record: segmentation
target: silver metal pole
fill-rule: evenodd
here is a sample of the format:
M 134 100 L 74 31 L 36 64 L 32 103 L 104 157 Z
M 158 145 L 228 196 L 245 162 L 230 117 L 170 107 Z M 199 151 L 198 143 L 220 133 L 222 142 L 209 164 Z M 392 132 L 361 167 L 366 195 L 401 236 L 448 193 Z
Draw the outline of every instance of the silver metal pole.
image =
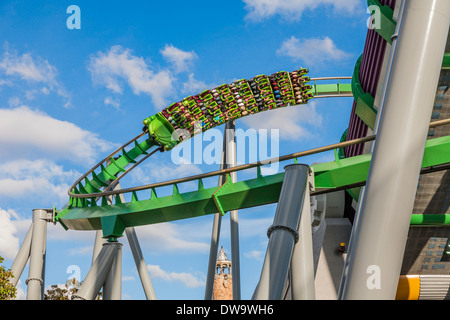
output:
M 31 243 L 33 228 L 34 224 L 32 223 L 24 239 L 18 252 L 11 268 L 12 273 L 15 277 L 10 280 L 13 285 L 16 286 L 28 261 L 29 257 L 30 257 Z
M 103 238 L 103 235 L 102 230 L 97 230 L 96 233 L 94 247 L 93 251 L 92 260 L 91 264 L 93 264 L 98 255 L 101 250 L 104 243 L 106 243 L 106 239 Z
M 26 281 L 27 287 L 27 300 L 42 300 L 43 298 L 42 292 L 44 285 L 44 280 L 42 276 L 44 271 L 44 262 L 45 248 L 47 225 L 47 210 L 43 209 L 33 209 L 33 230 L 32 234 L 30 256 L 29 275 Z
M 137 238 L 136 233 L 134 228 L 126 228 L 125 231 L 135 262 L 147 300 L 157 300 L 156 296 L 149 274 L 139 243 Z
M 299 238 L 297 229 L 300 221 L 304 200 L 304 192 L 307 187 L 308 173 L 309 169 L 307 165 L 299 164 L 293 164 L 285 166 L 285 175 L 273 223 L 268 232 L 269 241 L 263 266 L 260 281 L 253 297 L 257 300 L 281 300 L 282 298 L 288 273 L 290 266 L 293 249 L 295 244 Z
M 376 119 L 373 131 L 373 135 L 377 134 L 383 106 L 387 90 L 388 80 L 391 73 L 393 57 L 395 56 L 397 41 L 397 36 L 393 36 L 391 44 L 387 43 L 386 46 L 387 51 L 389 47 L 389 54 L 385 53 L 385 60 L 387 56 L 386 68 L 383 73 L 384 77 L 379 95 L 376 96 L 374 104 L 378 106 Z M 351 244 L 354 240 L 353 237 L 356 233 L 358 222 L 358 213 L 360 212 L 362 201 L 358 201 L 357 204 L 355 218 L 353 224 L 353 231 L 350 236 L 348 249 L 347 250 L 347 254 L 342 272 L 340 284 L 337 298 L 341 301 L 343 287 L 346 281 L 349 261 L 352 259 L 352 248 Z M 398 36 L 399 29 L 401 25 L 404 8 L 405 0 L 396 1 L 393 18 L 397 22 L 394 34 Z M 364 199 L 365 186 L 360 187 L 359 200 Z M 371 141 L 368 152 L 373 153 L 374 144 Z
M 125 229 L 125 231 L 129 245 L 133 255 L 137 269 L 147 300 L 156 300 L 156 296 L 145 261 L 134 227 L 130 227 Z M 125 203 L 125 199 L 123 194 L 120 194 L 119 196 L 122 202 Z M 115 186 L 114 190 L 121 189 L 120 183 Z
M 312 231 L 310 197 L 309 187 L 306 187 L 304 194 L 304 200 L 299 226 L 299 241 L 294 246 L 291 264 L 291 284 L 292 300 L 315 300 L 314 271 L 314 263 L 313 250 Z
M 347 273 L 340 297 L 344 299 L 394 299 L 396 292 L 416 190 L 432 108 L 450 23 L 450 1 L 430 0 L 409 0 L 404 3 L 403 16 L 398 35 L 395 53 L 389 78 L 369 173 L 358 216 L 358 221 L 350 245 L 351 255 L 347 267 Z
M 117 246 L 117 250 L 110 270 L 103 286 L 103 300 L 121 300 L 122 284 L 122 244 L 118 242 L 113 243 Z
M 232 274 L 232 284 L 233 300 L 241 300 L 240 279 L 240 269 L 239 236 L 238 210 L 232 210 L 230 213 L 230 225 L 231 247 L 231 257 L 233 269 Z M 235 130 L 235 122 L 231 121 L 226 123 L 225 129 L 226 147 L 226 157 L 227 167 L 230 168 L 236 166 L 236 153 Z M 232 183 L 237 181 L 237 172 L 233 172 L 230 174 Z
M 214 215 L 213 222 L 209 258 L 207 273 L 206 277 L 205 292 L 204 300 L 213 300 L 213 292 L 215 272 L 216 262 L 217 258 L 220 235 L 222 217 L 221 213 L 215 213 Z M 226 168 L 226 163 L 227 159 L 226 152 L 226 134 L 224 134 L 223 145 L 221 159 L 220 169 L 222 170 Z M 225 183 L 225 176 L 220 174 L 219 178 L 218 185 L 221 185 Z
M 103 246 L 99 254 L 90 269 L 79 289 L 77 293 L 73 297 L 74 300 L 94 300 L 101 288 L 104 284 L 113 264 L 116 255 L 121 245 L 120 243 L 116 242 L 106 242 Z

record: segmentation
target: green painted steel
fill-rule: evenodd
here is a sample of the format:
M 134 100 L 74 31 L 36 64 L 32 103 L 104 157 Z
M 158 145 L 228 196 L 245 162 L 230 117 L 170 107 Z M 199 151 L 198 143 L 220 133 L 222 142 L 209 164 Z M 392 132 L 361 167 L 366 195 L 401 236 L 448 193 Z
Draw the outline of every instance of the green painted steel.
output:
M 439 226 L 443 227 L 446 226 L 450 226 L 450 215 L 448 214 L 412 214 L 411 219 L 411 226 Z
M 232 183 L 228 177 L 222 186 L 205 189 L 200 179 L 198 190 L 186 193 L 179 193 L 177 184 L 173 184 L 173 195 L 165 197 L 157 197 L 154 189 L 149 190 L 149 199 L 139 200 L 133 191 L 131 203 L 122 203 L 118 194 L 113 201 L 104 196 L 96 197 L 101 190 L 108 187 L 112 181 L 119 180 L 122 174 L 126 174 L 129 166 L 139 164 L 138 158 L 149 155 L 148 151 L 153 147 L 162 150 L 169 150 L 185 139 L 176 140 L 171 136 L 175 129 L 169 121 L 169 116 L 176 113 L 172 103 L 165 115 L 161 112 L 144 120 L 148 133 L 148 138 L 141 142 L 134 141 L 134 147 L 129 150 L 121 149 L 122 154 L 118 156 L 111 156 L 100 163 L 97 172 L 93 170 L 76 182 L 70 191 L 73 195 L 85 194 L 92 198 L 71 196 L 68 204 L 60 210 L 56 210 L 55 221 L 61 223 L 66 229 L 89 230 L 103 230 L 105 237 L 116 237 L 121 235 L 126 227 L 144 225 L 189 218 L 219 212 L 224 215 L 227 211 L 253 207 L 277 202 L 284 176 L 284 173 L 263 177 L 258 166 L 258 178 Z M 357 61 L 351 83 L 341 82 L 349 77 L 317 78 L 311 84 L 305 85 L 311 79 L 302 77 L 302 105 L 310 98 L 334 96 L 353 96 L 357 103 L 356 113 L 372 128 L 377 113 L 373 108 L 373 97 L 363 91 L 359 79 L 360 57 Z M 335 152 L 335 161 L 313 166 L 316 189 L 331 189 L 364 182 L 367 176 L 371 158 L 370 154 L 345 159 L 341 149 Z M 262 75 L 248 80 L 241 79 L 229 86 L 223 85 L 215 89 L 199 94 L 196 101 L 193 96 L 182 100 L 176 107 L 196 108 L 203 99 L 209 99 L 209 94 L 220 92 L 229 89 L 227 94 L 220 95 L 221 100 L 234 90 L 233 85 L 263 84 L 267 85 L 269 77 Z M 427 140 L 423 167 L 449 162 L 448 156 L 450 148 L 448 137 Z M 293 88 L 292 73 L 281 72 L 276 74 Z M 270 107 L 252 111 L 254 107 L 253 101 L 249 95 L 250 102 L 246 102 L 249 112 L 238 117 L 265 110 Z M 290 101 L 293 96 L 275 107 L 295 106 Z M 347 189 L 352 196 L 357 198 L 357 188 Z M 332 81 L 332 83 L 317 83 L 319 80 Z M 199 128 L 203 131 L 210 127 L 206 126 Z M 251 86 L 245 86 L 248 92 Z M 304 77 L 304 72 L 297 75 Z
M 152 147 L 156 146 L 155 142 L 149 139 L 146 139 L 140 143 L 136 141 L 134 143 L 134 147 L 127 151 L 123 147 L 122 154 L 115 158 L 111 157 L 108 159 L 110 163 L 106 167 L 103 163 L 98 167 L 100 168 L 99 172 L 92 171 L 89 178 L 86 176 L 83 180 L 76 184 L 71 191 L 75 194 L 83 194 L 98 193 L 103 188 L 109 186 L 110 182 L 117 179 L 118 174 L 125 171 L 125 169 L 128 165 L 136 163 L 136 159 L 143 155 L 148 155 L 147 151 Z M 89 205 L 93 206 L 97 205 L 95 198 L 88 199 L 84 198 L 78 198 L 70 197 L 69 202 L 65 207 L 58 211 L 55 220 L 60 219 L 66 212 L 68 210 L 74 207 L 85 207 Z M 106 204 L 106 197 L 101 200 Z
M 443 59 L 442 68 L 445 69 L 450 69 L 450 52 L 445 52 Z
M 249 80 L 241 79 L 229 85 L 224 84 L 211 90 L 206 90 L 194 96 L 188 96 L 178 102 L 172 104 L 158 113 L 143 120 L 144 125 L 148 127 L 150 138 L 168 151 L 178 144 L 191 138 L 198 133 L 205 131 L 229 121 L 231 121 L 263 111 L 286 107 L 291 107 L 307 103 L 309 99 L 334 96 L 353 96 L 351 83 L 341 82 L 348 77 L 319 78 L 310 84 L 311 79 L 306 76 L 307 69 L 298 69 L 296 74 L 283 71 L 274 74 L 270 76 L 260 75 Z M 331 80 L 331 83 L 316 83 L 322 80 L 326 82 Z
M 114 234 L 123 227 L 127 227 L 159 223 L 201 216 L 220 212 L 224 214 L 228 211 L 264 205 L 277 202 L 285 173 L 280 173 L 269 176 L 262 176 L 258 174 L 257 178 L 233 183 L 228 177 L 226 183 L 220 186 L 204 189 L 200 179 L 198 190 L 184 193 L 179 193 L 177 184 L 173 186 L 174 190 L 173 195 L 161 197 L 157 197 L 155 189 L 149 190 L 150 199 L 138 200 L 135 193 L 130 203 L 119 203 L 109 204 L 105 202 L 97 207 L 88 204 L 84 207 L 70 207 L 57 220 L 67 228 L 81 230 L 97 230 L 102 229 L 102 220 L 108 222 L 107 229 L 109 233 Z M 342 159 L 312 166 L 316 190 L 342 187 L 347 185 L 365 181 L 370 166 L 371 154 Z M 450 162 L 450 136 L 427 140 L 422 167 L 429 167 Z
M 391 38 L 395 31 L 396 23 L 393 19 L 393 10 L 388 6 L 382 6 L 378 0 L 368 0 L 367 3 L 368 7 L 371 12 L 370 13 L 374 19 L 371 27 L 379 34 L 383 37 L 383 39 L 389 43 L 393 42 Z M 376 20 L 379 19 L 379 21 Z
M 250 79 L 239 79 L 230 84 L 223 84 L 210 90 L 205 90 L 198 94 L 186 97 L 181 100 L 170 105 L 157 114 L 143 120 L 144 125 L 148 126 L 151 137 L 167 151 L 184 141 L 199 133 L 228 122 L 233 121 L 242 117 L 268 110 L 300 104 L 306 104 L 314 95 L 307 92 L 313 88 L 307 83 L 311 80 L 306 74 L 310 71 L 305 68 L 300 68 L 291 72 L 281 71 L 268 75 L 258 75 Z
M 339 81 L 334 82 L 336 83 L 326 84 L 311 84 L 312 88 L 308 93 L 314 94 L 313 95 L 313 97 L 316 98 L 323 96 L 334 95 L 350 95 L 353 93 L 352 90 L 352 85 L 349 83 L 343 83 Z
M 354 98 L 356 102 L 355 112 L 361 119 L 369 128 L 373 129 L 375 124 L 377 111 L 374 108 L 374 98 L 368 93 L 364 92 L 360 83 L 360 77 L 359 79 L 361 60 L 362 62 L 362 54 L 356 62 L 352 79 L 352 90 Z
M 134 146 L 127 151 L 124 146 L 121 151 L 121 155 L 117 155 L 112 156 L 98 165 L 98 169 L 94 170 L 80 180 L 71 188 L 70 192 L 74 194 L 95 194 L 100 192 L 127 170 L 129 166 L 135 164 L 140 157 L 147 155 L 149 150 L 153 147 L 159 147 L 163 146 L 167 151 L 179 142 L 173 140 L 172 135 L 174 128 L 162 113 L 158 113 L 144 120 L 144 123 L 148 129 L 148 138 L 141 142 L 134 141 Z M 303 89 L 308 90 L 303 93 L 303 97 L 343 96 L 348 95 L 352 96 L 352 88 L 350 83 L 345 83 L 348 77 L 333 77 L 331 78 L 319 78 L 325 82 L 315 80 L 311 85 L 304 85 Z M 97 204 L 98 199 L 94 196 L 91 198 L 82 198 L 70 197 L 69 202 L 64 208 L 56 211 L 55 221 L 60 221 L 64 226 L 65 215 L 75 208 L 95 207 L 96 206 L 103 207 L 107 205 L 107 199 L 102 197 L 99 204 Z M 265 78 L 261 75 L 253 78 L 261 82 Z M 304 78 L 307 68 L 299 76 Z M 292 74 L 285 73 L 285 78 L 292 77 Z M 291 86 L 294 80 L 289 78 Z M 290 100 L 285 101 L 288 106 Z M 305 81 L 309 81 L 309 78 L 305 78 Z M 304 103 L 308 102 L 306 97 Z M 221 204 L 217 203 L 219 209 Z M 224 85 L 219 87 L 223 89 Z

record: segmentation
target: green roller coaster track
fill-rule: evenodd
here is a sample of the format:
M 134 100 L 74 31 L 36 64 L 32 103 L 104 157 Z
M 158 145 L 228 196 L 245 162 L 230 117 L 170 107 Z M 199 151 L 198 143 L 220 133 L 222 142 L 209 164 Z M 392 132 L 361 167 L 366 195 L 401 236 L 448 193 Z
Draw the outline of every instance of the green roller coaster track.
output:
M 280 173 L 269 176 L 261 176 L 261 167 L 268 162 L 259 162 L 216 171 L 200 175 L 137 187 L 118 190 L 113 190 L 120 179 L 155 152 L 164 150 L 165 145 L 158 138 L 166 141 L 173 130 L 158 114 L 151 118 L 159 121 L 149 122 L 148 129 L 105 158 L 73 184 L 69 191 L 70 200 L 65 207 L 55 211 L 54 220 L 67 229 L 84 230 L 102 230 L 104 237 L 121 237 L 125 228 L 130 227 L 172 221 L 217 213 L 225 214 L 227 211 L 253 207 L 277 202 L 285 173 Z M 335 161 L 312 165 L 315 191 L 311 195 L 340 190 L 345 190 L 357 200 L 360 186 L 365 184 L 371 160 L 371 153 L 344 159 L 342 151 L 345 146 L 375 140 L 375 135 L 363 138 L 341 142 L 333 145 L 286 155 L 272 161 L 295 161 L 302 156 L 331 150 L 335 150 Z M 373 128 L 377 112 L 374 107 L 374 98 L 362 89 L 359 79 L 360 57 L 356 63 L 352 77 L 334 77 L 312 78 L 308 80 L 310 88 L 305 93 L 314 98 L 343 97 L 353 97 L 356 103 L 355 112 L 369 128 Z M 423 173 L 435 170 L 448 169 L 450 161 L 450 136 L 427 140 L 422 165 Z M 375 30 L 386 42 L 391 43 L 396 24 L 392 17 L 394 12 L 388 6 L 381 6 L 378 0 L 367 0 L 368 6 L 374 5 L 380 8 L 380 27 Z M 412 215 L 411 225 L 448 225 L 450 221 L 448 215 Z M 230 180 L 230 173 L 257 167 L 257 176 L 252 179 L 234 182 Z M 225 183 L 216 187 L 204 188 L 202 179 L 219 175 L 226 175 Z M 198 186 L 197 190 L 183 193 L 179 192 L 179 184 L 195 180 Z M 157 189 L 164 186 L 172 186 L 172 195 L 157 197 Z M 450 53 L 445 53 L 442 64 L 443 69 L 450 69 Z M 450 124 L 450 119 L 430 123 L 430 127 Z M 137 192 L 146 191 L 147 199 L 138 199 Z M 131 194 L 131 201 L 125 203 L 122 196 L 126 193 Z M 291 103 L 289 107 L 301 107 Z M 166 146 L 165 151 L 174 146 Z M 143 141 L 138 142 L 141 137 Z
M 81 199 L 68 210 L 61 212 L 57 220 L 67 228 L 83 230 L 103 230 L 105 236 L 120 236 L 126 227 L 144 225 L 196 217 L 219 212 L 223 214 L 228 211 L 274 203 L 278 201 L 284 174 L 280 173 L 269 176 L 262 176 L 259 170 L 256 178 L 232 183 L 229 177 L 229 169 L 225 185 L 209 188 L 204 188 L 201 178 L 192 177 L 187 179 L 181 179 L 179 183 L 196 180 L 199 188 L 193 192 L 179 193 L 178 183 L 170 182 L 145 186 L 141 189 L 149 191 L 150 199 L 139 200 L 136 195 L 136 190 L 131 191 L 132 195 L 132 201 L 128 203 L 122 203 L 118 192 L 107 194 L 102 197 L 101 205 L 96 205 L 95 201 L 89 202 Z M 331 190 L 362 183 L 366 180 L 372 154 L 363 155 L 329 162 L 312 166 L 316 190 L 324 189 Z M 450 162 L 450 136 L 427 140 L 422 168 L 427 168 Z M 157 197 L 156 188 L 166 185 L 173 185 L 173 194 L 169 196 Z M 114 204 L 108 204 L 107 197 L 115 194 Z M 263 164 L 259 163 L 254 165 L 259 168 Z M 296 153 L 290 157 L 296 159 Z M 129 192 L 126 188 L 120 192 Z M 239 166 L 233 169 L 238 170 Z
M 268 162 L 259 162 L 191 177 L 158 183 L 150 185 L 118 190 L 112 190 L 120 178 L 155 152 L 161 150 L 161 146 L 147 136 L 145 131 L 108 156 L 89 172 L 74 183 L 69 193 L 70 201 L 63 209 L 56 210 L 55 221 L 60 223 L 65 229 L 86 230 L 103 230 L 104 237 L 120 237 L 127 227 L 145 225 L 178 220 L 212 214 L 218 212 L 224 214 L 228 211 L 253 207 L 277 202 L 285 173 L 268 176 L 261 176 L 261 167 Z M 343 142 L 328 146 L 296 153 L 271 160 L 272 162 L 292 160 L 296 161 L 303 156 L 335 149 L 335 161 L 311 166 L 313 173 L 316 192 L 346 189 L 350 192 L 365 183 L 372 155 L 368 154 L 349 158 L 338 157 L 339 151 L 347 145 L 372 141 L 374 136 Z M 311 90 L 315 98 L 326 97 L 342 97 L 362 95 L 353 78 L 352 83 L 341 83 L 350 77 L 344 78 L 324 78 L 310 79 L 313 83 Z M 427 140 L 422 168 L 431 168 L 450 162 L 450 136 Z M 230 172 L 257 167 L 257 178 L 231 183 Z M 210 188 L 204 188 L 202 178 L 226 174 L 226 182 L 222 185 Z M 196 180 L 198 185 L 197 190 L 184 193 L 179 193 L 179 184 Z M 174 192 L 169 196 L 157 197 L 157 189 L 164 186 L 172 186 Z M 447 219 L 426 217 L 426 220 L 416 218 L 412 220 L 412 225 L 420 220 L 422 224 L 433 222 L 447 223 Z M 138 199 L 137 192 L 147 190 L 148 198 Z M 125 203 L 120 194 L 131 193 L 131 201 Z M 318 84 L 319 81 L 335 80 L 333 84 Z M 446 124 L 448 121 L 431 124 L 431 126 Z M 137 142 L 143 137 L 143 141 Z M 357 193 L 351 195 L 357 197 Z

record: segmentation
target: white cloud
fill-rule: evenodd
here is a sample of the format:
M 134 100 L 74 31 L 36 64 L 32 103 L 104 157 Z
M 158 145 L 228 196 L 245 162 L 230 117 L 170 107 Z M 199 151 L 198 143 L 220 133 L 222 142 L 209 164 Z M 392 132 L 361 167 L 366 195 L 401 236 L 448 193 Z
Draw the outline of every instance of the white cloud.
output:
M 175 272 L 169 272 L 165 271 L 158 265 L 148 265 L 147 267 L 151 275 L 151 277 L 156 279 L 159 278 L 170 282 L 175 281 L 182 282 L 185 286 L 190 288 L 197 287 L 206 285 L 204 280 L 205 276 L 203 274 L 201 275 L 202 279 L 195 275 L 190 273 L 184 272 L 177 273 Z
M 244 253 L 244 256 L 250 259 L 261 260 L 259 261 L 263 260 L 265 253 L 264 251 L 257 250 L 254 250 Z
M 71 183 L 81 174 L 72 170 L 68 171 L 64 171 L 63 167 L 54 163 L 54 162 L 41 159 L 35 160 L 25 160 L 21 159 L 0 164 L 0 193 L 1 197 L 16 197 L 38 195 L 41 197 L 56 197 L 62 200 L 67 199 L 67 191 Z
M 24 300 L 26 299 L 26 295 L 24 289 L 22 288 L 22 284 L 21 280 L 19 280 L 16 286 L 17 291 L 16 294 L 16 298 L 13 300 Z
M 136 279 L 132 276 L 123 276 L 122 279 L 122 281 L 133 281 Z
M 18 251 L 19 247 L 19 240 L 16 235 L 18 231 L 15 225 L 11 219 L 13 217 L 17 218 L 17 214 L 11 210 L 6 210 L 0 209 L 0 256 L 6 259 L 14 259 Z
M 310 139 L 316 135 L 305 128 L 305 124 L 311 125 L 316 127 L 320 127 L 322 123 L 322 119 L 321 115 L 317 113 L 314 101 L 304 105 L 289 106 L 284 108 L 263 112 L 247 117 L 242 118 L 242 121 L 250 127 L 257 130 L 262 129 L 279 129 L 280 139 L 297 141 L 303 139 Z
M 253 21 L 258 21 L 278 15 L 289 21 L 298 21 L 302 16 L 305 11 L 311 11 L 321 7 L 333 9 L 335 14 L 353 14 L 362 7 L 359 0 L 338 0 L 340 1 L 332 0 L 243 0 L 246 5 L 245 8 L 248 12 L 246 19 Z
M 173 84 L 174 78 L 169 70 L 154 71 L 144 58 L 133 55 L 131 50 L 120 46 L 113 46 L 107 53 L 99 52 L 90 58 L 88 69 L 91 73 L 94 82 L 105 86 L 112 91 L 119 94 L 123 93 L 123 82 L 127 83 L 134 93 L 138 95 L 142 93 L 149 95 L 157 108 L 163 107 L 167 102 L 167 97 L 173 90 Z
M 207 89 L 209 89 L 217 87 L 217 85 L 215 84 L 208 84 L 202 81 L 195 79 L 195 77 L 193 73 L 188 74 L 188 79 L 187 81 L 183 83 L 182 89 L 181 91 L 186 94 L 197 94 Z
M 0 87 L 3 86 L 12 86 L 13 84 L 10 80 L 0 79 Z
M 105 105 L 110 105 L 116 109 L 119 109 L 120 105 L 120 100 L 116 98 L 117 99 L 110 97 L 106 97 L 104 100 Z
M 160 51 L 163 57 L 168 61 L 173 64 L 176 73 L 177 73 L 189 70 L 190 67 L 193 61 L 198 58 L 194 51 L 184 51 L 178 48 L 177 48 L 170 44 L 166 44 L 164 48 Z
M 307 65 L 315 65 L 327 62 L 339 61 L 347 58 L 351 56 L 350 54 L 337 48 L 333 40 L 328 37 L 320 38 L 313 38 L 301 40 L 293 36 L 292 37 L 284 41 L 281 46 L 277 51 L 277 55 L 287 56 L 293 59 L 293 61 L 303 61 Z
M 68 254 L 72 256 L 83 256 L 92 255 L 93 250 L 93 246 L 92 245 L 82 246 L 84 247 L 73 248 L 68 250 Z
M 11 107 L 18 107 L 21 103 L 20 99 L 17 97 L 12 97 L 8 99 L 8 105 Z
M 0 145 L 3 151 L 0 155 L 0 159 L 14 159 L 36 157 L 40 158 L 67 159 L 82 163 L 92 163 L 97 158 L 98 154 L 110 150 L 114 145 L 100 138 L 94 133 L 84 130 L 72 123 L 56 119 L 40 111 L 32 110 L 26 106 L 22 106 L 14 109 L 0 109 Z
M 39 58 L 36 60 L 32 57 L 30 53 L 27 53 L 20 55 L 16 52 L 5 51 L 2 61 L 0 63 L 0 69 L 2 69 L 6 75 L 15 76 L 20 78 L 23 80 L 48 83 L 52 84 L 56 82 L 57 69 L 47 61 Z
M 48 88 L 47 87 L 43 87 L 42 89 L 41 87 L 41 91 L 44 95 L 48 95 L 50 92 Z
M 200 241 L 195 241 L 193 235 L 188 235 L 180 231 L 183 229 L 173 223 L 166 222 L 166 223 L 153 224 L 144 227 L 136 228 L 136 232 L 141 240 L 146 242 L 146 246 L 152 247 L 152 250 L 175 251 L 191 252 L 208 252 L 209 248 L 209 243 Z
M 202 173 L 202 171 L 199 167 L 194 164 L 184 163 L 177 165 L 165 162 L 163 162 L 156 167 L 154 165 L 146 164 L 140 166 L 133 170 L 130 174 L 131 179 L 134 183 L 147 184 L 169 180 L 177 178 L 185 177 Z M 183 158 L 179 160 L 183 161 Z
M 42 94 L 47 95 L 52 91 L 65 99 L 64 107 L 70 107 L 71 105 L 69 92 L 65 89 L 63 85 L 57 81 L 57 68 L 41 57 L 34 57 L 29 53 L 24 53 L 21 55 L 15 51 L 10 51 L 6 44 L 6 49 L 0 61 L 0 72 L 2 72 L 10 79 L 4 80 L 6 84 L 12 85 L 14 80 L 22 80 L 31 83 L 43 84 L 46 85 L 39 90 L 27 90 L 26 93 L 28 99 L 34 98 L 34 95 L 40 91 Z

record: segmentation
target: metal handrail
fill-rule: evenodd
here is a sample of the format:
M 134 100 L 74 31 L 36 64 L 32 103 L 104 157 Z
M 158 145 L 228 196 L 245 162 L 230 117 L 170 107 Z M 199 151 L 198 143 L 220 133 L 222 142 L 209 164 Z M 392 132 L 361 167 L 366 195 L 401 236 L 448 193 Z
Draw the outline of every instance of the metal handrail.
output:
M 135 187 L 125 188 L 117 190 L 106 191 L 98 193 L 84 194 L 73 194 L 72 197 L 77 198 L 87 198 L 108 196 L 139 191 L 176 184 L 197 180 L 214 176 L 221 175 L 244 170 L 265 165 L 269 163 L 275 163 L 293 159 L 336 149 L 346 147 L 352 145 L 359 144 L 375 140 L 376 134 L 364 137 L 355 139 L 320 147 L 307 150 L 269 159 L 219 170 L 213 171 L 206 173 L 160 182 Z M 445 125 L 450 124 L 450 118 L 436 121 L 430 123 L 429 127 L 432 128 Z

